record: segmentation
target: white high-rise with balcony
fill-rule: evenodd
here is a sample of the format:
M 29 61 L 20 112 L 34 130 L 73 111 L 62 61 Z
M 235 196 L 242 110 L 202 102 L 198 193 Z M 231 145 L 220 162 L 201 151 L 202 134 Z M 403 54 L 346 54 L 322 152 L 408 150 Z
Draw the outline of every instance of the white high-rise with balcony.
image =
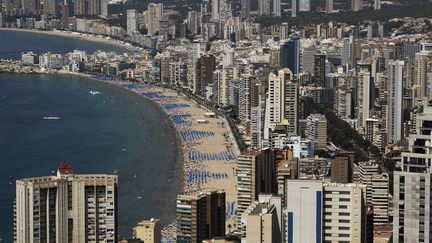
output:
M 117 242 L 117 175 L 95 174 L 73 174 L 73 169 L 63 160 L 60 165 L 56 176 L 47 176 L 21 179 L 16 181 L 16 198 L 14 219 L 15 223 L 14 241 L 18 243 L 41 242 L 74 243 L 89 242 Z

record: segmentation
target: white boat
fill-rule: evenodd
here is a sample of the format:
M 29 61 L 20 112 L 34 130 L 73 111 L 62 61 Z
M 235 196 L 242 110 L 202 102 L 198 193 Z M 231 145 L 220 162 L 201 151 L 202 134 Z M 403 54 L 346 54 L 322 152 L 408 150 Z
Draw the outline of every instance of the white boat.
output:
M 88 92 L 92 95 L 98 95 L 102 94 L 98 91 L 97 91 L 92 90 Z
M 52 116 L 46 116 L 42 118 L 45 120 L 60 120 L 60 117 L 54 116 L 56 117 Z

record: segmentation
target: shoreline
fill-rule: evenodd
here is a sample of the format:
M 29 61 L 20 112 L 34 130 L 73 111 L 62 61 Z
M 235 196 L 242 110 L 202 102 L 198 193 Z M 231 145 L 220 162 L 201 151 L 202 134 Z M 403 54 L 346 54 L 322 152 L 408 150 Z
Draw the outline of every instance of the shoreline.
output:
M 178 194 L 185 193 L 191 193 L 204 190 L 216 190 L 225 189 L 226 195 L 227 209 L 237 207 L 237 195 L 235 170 L 236 166 L 235 159 L 238 155 L 236 142 L 232 138 L 232 133 L 228 124 L 222 117 L 206 118 L 208 122 L 204 124 L 197 123 L 197 119 L 202 119 L 203 114 L 209 110 L 199 105 L 194 101 L 186 97 L 185 95 L 174 90 L 153 85 L 116 80 L 105 80 L 99 79 L 94 75 L 88 74 L 63 72 L 53 73 L 21 73 L 16 71 L 7 73 L 30 75 L 36 74 L 41 75 L 57 75 L 68 76 L 121 89 L 136 96 L 152 103 L 162 114 L 165 120 L 175 134 L 177 156 L 176 171 L 180 174 L 181 188 Z M 179 108 L 179 111 L 170 111 L 163 107 L 171 102 L 167 100 L 160 100 L 145 96 L 142 92 L 149 92 L 157 94 L 164 97 L 175 97 L 179 104 L 188 104 L 188 107 Z M 203 137 L 196 140 L 186 140 L 183 133 L 204 132 L 202 131 L 211 132 L 213 137 Z M 173 116 L 184 114 L 189 114 L 187 125 L 178 124 L 173 120 Z M 216 158 L 206 158 L 210 156 L 218 155 L 224 151 L 227 151 L 235 157 L 226 159 Z M 227 226 L 235 224 L 235 218 L 232 211 L 227 218 Z M 173 224 L 168 224 L 165 229 L 172 233 Z M 198 158 L 191 158 L 191 154 L 198 154 Z M 129 85 L 136 88 L 125 87 L 125 85 Z
M 0 31 L 4 31 L 19 32 L 37 34 L 52 36 L 62 37 L 67 38 L 73 38 L 88 41 L 99 43 L 103 42 L 102 43 L 118 47 L 123 48 L 131 52 L 137 51 L 138 52 L 142 52 L 145 50 L 142 48 L 133 46 L 125 41 L 121 41 L 113 39 L 113 38 L 100 35 L 89 34 L 77 32 L 64 31 L 56 30 L 46 30 L 26 29 L 10 28 L 0 27 Z

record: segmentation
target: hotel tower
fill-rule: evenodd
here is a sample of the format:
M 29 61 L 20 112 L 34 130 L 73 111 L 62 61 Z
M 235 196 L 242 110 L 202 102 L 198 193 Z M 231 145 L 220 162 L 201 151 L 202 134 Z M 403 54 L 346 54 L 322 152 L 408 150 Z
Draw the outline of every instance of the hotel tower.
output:
M 14 217 L 14 239 L 16 243 L 45 242 L 69 243 L 88 242 L 117 242 L 117 176 L 102 174 L 74 174 L 72 169 L 66 161 L 62 161 L 55 176 L 46 176 L 22 179 L 16 181 L 16 197 Z

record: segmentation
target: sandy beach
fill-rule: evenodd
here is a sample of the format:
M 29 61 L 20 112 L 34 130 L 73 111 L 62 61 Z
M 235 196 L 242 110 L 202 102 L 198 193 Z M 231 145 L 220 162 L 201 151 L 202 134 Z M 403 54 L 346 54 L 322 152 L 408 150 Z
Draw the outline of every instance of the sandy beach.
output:
M 176 129 L 178 142 L 183 156 L 182 163 L 184 186 L 184 193 L 191 193 L 201 190 L 218 190 L 223 189 L 226 193 L 227 213 L 226 211 L 227 223 L 227 229 L 234 228 L 237 203 L 237 181 L 235 172 L 236 166 L 236 159 L 238 154 L 236 145 L 227 123 L 224 119 L 217 117 L 209 117 L 205 114 L 211 112 L 176 91 L 159 87 L 143 84 L 131 83 L 109 80 L 98 80 L 125 88 L 157 104 L 166 115 L 168 120 Z M 86 75 L 78 75 L 80 76 L 97 80 L 99 79 Z
M 0 31 L 4 31 L 25 32 L 37 34 L 40 34 L 56 36 L 80 39 L 99 43 L 103 43 L 128 49 L 128 50 L 133 51 L 143 51 L 142 48 L 136 47 L 133 46 L 128 43 L 103 36 L 94 35 L 75 32 L 55 30 L 53 31 L 45 30 L 47 31 L 41 30 L 29 29 L 7 28 L 0 27 Z

